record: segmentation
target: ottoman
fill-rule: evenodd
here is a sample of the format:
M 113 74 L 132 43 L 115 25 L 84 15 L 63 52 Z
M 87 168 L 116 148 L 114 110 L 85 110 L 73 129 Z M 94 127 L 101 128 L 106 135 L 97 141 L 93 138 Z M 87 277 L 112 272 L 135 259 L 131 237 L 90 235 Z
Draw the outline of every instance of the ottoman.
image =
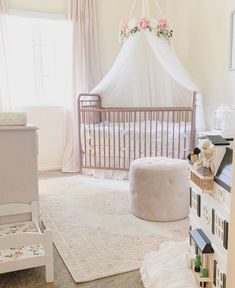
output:
M 131 212 L 136 216 L 143 219 L 153 221 L 172 221 L 182 219 L 188 216 L 189 210 L 189 165 L 187 161 L 162 157 L 152 157 L 150 158 L 142 158 L 132 161 L 130 168 L 130 181 L 131 203 Z

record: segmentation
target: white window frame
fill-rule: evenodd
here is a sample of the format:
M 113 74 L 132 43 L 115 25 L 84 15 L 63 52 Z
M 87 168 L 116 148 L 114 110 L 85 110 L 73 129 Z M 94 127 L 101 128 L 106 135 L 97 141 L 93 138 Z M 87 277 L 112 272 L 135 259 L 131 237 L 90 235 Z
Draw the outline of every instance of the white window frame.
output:
M 13 16 L 25 18 L 29 18 L 45 20 L 51 20 L 60 21 L 58 22 L 66 21 L 66 18 L 64 14 L 39 12 L 20 10 L 10 9 L 9 13 L 9 17 Z M 46 78 L 52 77 L 54 75 L 44 75 L 38 74 L 35 67 L 33 72 L 34 76 L 34 81 L 35 93 L 34 95 L 35 99 L 40 99 L 41 103 L 36 104 L 33 103 L 28 105 L 23 104 L 23 106 L 62 106 L 66 105 L 66 100 L 64 99 L 60 102 L 62 103 L 58 103 L 52 104 L 54 103 L 49 101 L 48 103 L 46 100 L 44 105 L 43 99 L 46 99 L 40 94 L 43 94 L 44 90 L 42 85 L 41 82 Z M 35 51 L 36 47 L 35 43 L 33 43 L 34 55 L 36 55 Z M 16 107 L 20 106 L 16 104 Z M 38 101 L 37 100 L 34 102 L 36 103 Z M 70 89 L 70 85 L 69 88 L 67 89 Z M 35 88 L 38 87 L 38 89 Z M 42 44 L 41 47 L 43 46 Z M 34 65 L 36 64 L 35 62 Z
M 219 240 L 221 244 L 223 244 L 224 238 L 224 220 L 222 216 L 215 211 L 214 227 L 214 231 L 215 235 Z

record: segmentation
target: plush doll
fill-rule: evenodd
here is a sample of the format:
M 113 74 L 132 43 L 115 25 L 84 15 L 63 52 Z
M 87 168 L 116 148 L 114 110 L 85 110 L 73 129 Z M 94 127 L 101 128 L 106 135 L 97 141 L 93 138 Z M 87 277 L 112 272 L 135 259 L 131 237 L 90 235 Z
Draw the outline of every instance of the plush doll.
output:
M 192 153 L 188 155 L 188 160 L 192 162 L 194 164 L 198 163 L 200 159 L 199 154 L 200 156 L 201 150 L 197 147 L 193 149 Z
M 202 153 L 202 157 L 200 161 L 197 164 L 197 166 L 201 166 L 208 169 L 213 173 L 214 173 L 215 169 L 213 161 L 213 150 L 214 149 L 210 148 L 210 142 L 208 140 L 204 140 L 201 146 Z

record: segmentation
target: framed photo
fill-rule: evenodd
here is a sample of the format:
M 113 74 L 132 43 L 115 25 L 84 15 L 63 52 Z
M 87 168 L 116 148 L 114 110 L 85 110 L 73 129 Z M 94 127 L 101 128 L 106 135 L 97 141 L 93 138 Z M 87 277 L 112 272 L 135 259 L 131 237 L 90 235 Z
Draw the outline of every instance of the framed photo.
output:
M 231 17 L 231 52 L 230 69 L 234 71 L 235 71 L 235 11 L 233 11 Z

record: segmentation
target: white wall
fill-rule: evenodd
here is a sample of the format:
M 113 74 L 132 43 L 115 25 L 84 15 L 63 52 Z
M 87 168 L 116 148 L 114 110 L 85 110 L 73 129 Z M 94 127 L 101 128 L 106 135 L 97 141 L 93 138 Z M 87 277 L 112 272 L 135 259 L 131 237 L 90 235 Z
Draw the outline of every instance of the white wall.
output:
M 167 7 L 166 11 L 167 17 L 171 23 L 174 31 L 174 44 L 180 58 L 183 63 L 190 73 L 200 88 L 204 96 L 204 99 L 207 122 L 209 121 L 212 111 L 219 105 L 223 103 L 234 104 L 235 94 L 235 72 L 229 71 L 230 51 L 230 29 L 231 11 L 235 9 L 235 1 L 233 0 L 181 0 L 167 0 Z
M 62 165 L 62 161 L 63 153 L 65 146 L 65 112 L 63 108 L 59 107 L 24 107 L 21 109 L 27 113 L 27 119 L 29 124 L 35 125 L 38 129 L 38 166 L 39 170 L 43 171 L 48 170 L 55 170 L 60 169 Z
M 54 13 L 63 14 L 65 10 L 65 0 L 9 0 L 10 6 L 12 9 L 21 10 L 32 11 L 39 12 Z
M 108 71 L 117 55 L 120 49 L 119 40 L 119 28 L 121 19 L 126 19 L 128 16 L 128 8 L 130 9 L 133 0 L 126 0 L 122 1 L 118 0 L 97 0 L 98 14 L 98 20 L 99 38 L 100 50 L 101 64 L 102 74 L 104 75 Z

